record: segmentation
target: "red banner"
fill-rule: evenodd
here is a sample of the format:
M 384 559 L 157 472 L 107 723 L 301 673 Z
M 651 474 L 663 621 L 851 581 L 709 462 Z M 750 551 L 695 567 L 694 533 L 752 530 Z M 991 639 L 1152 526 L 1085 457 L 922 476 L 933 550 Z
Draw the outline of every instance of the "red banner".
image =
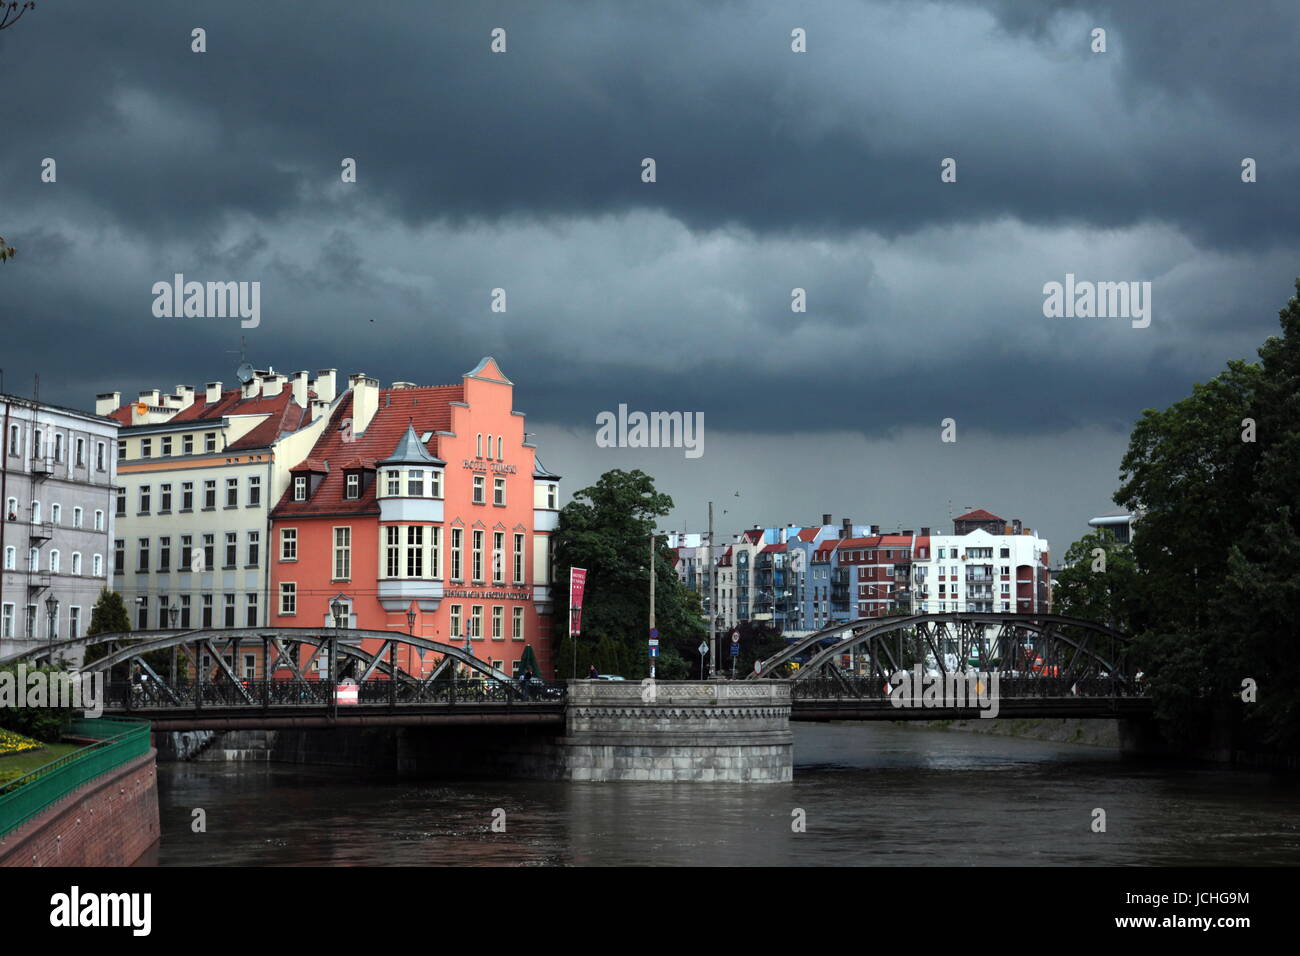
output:
M 570 568 L 570 636 L 576 636 L 580 634 L 581 614 L 587 569 Z

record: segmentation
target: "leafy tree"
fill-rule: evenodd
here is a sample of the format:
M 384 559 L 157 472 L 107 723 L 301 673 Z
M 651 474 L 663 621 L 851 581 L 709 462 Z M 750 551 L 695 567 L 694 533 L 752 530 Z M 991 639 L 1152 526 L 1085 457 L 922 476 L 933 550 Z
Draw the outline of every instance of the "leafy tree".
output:
M 47 705 L 38 707 L 0 707 L 0 729 L 10 730 L 44 742 L 54 742 L 59 740 L 64 730 L 77 713 L 72 707 L 56 707 Z M 19 684 L 19 666 L 15 664 L 0 668 L 0 680 L 8 684 L 18 693 L 26 692 L 28 687 Z M 56 674 L 67 673 L 59 668 L 45 666 L 35 667 L 25 664 L 21 675 L 29 678 L 32 674 L 39 673 L 47 675 L 47 688 L 53 688 Z
M 1054 578 L 1053 599 L 1055 613 L 1100 623 L 1126 633 L 1132 633 L 1134 616 L 1137 611 L 1139 581 L 1136 562 L 1130 549 L 1118 543 L 1110 529 L 1103 528 L 1095 533 L 1089 533 L 1071 545 L 1065 556 L 1065 568 Z
M 16 253 L 15 249 L 7 244 L 3 237 L 0 237 L 0 263 L 14 257 Z
M 658 519 L 669 513 L 674 505 L 670 496 L 656 491 L 652 477 L 638 470 L 627 472 L 615 469 L 602 475 L 595 485 L 579 490 L 561 511 L 555 535 L 557 674 L 567 674 L 572 665 L 574 647 L 567 637 L 569 616 L 568 572 L 573 566 L 588 569 L 578 644 L 579 678 L 592 663 L 601 669 L 616 663 L 620 675 L 634 679 L 648 674 L 647 635 L 648 630 L 650 537 Z M 654 550 L 656 627 L 661 633 L 661 656 L 656 672 L 664 677 L 664 665 L 672 666 L 669 649 L 687 661 L 707 629 L 690 594 L 672 567 L 672 552 L 663 539 L 656 538 Z
M 120 594 L 103 588 L 92 610 L 91 618 L 86 632 L 87 636 L 95 636 L 100 634 L 126 632 L 131 630 L 129 615 Z M 87 647 L 83 664 L 89 664 L 105 656 L 108 652 L 105 645 Z
M 1299 741 L 1297 623 L 1300 618 L 1300 560 L 1297 469 L 1300 459 L 1300 299 L 1293 298 L 1281 312 L 1282 336 L 1270 338 L 1259 351 L 1261 364 L 1230 360 L 1226 370 L 1165 410 L 1146 410 L 1136 425 L 1121 467 L 1121 486 L 1114 501 L 1140 516 L 1132 548 L 1141 576 L 1140 599 L 1150 616 L 1138 633 L 1138 651 L 1151 679 L 1158 716 L 1171 739 L 1189 739 L 1207 710 L 1221 709 L 1239 697 L 1244 677 L 1258 681 L 1261 702 L 1246 713 L 1275 744 L 1293 749 Z M 1254 440 L 1249 440 L 1249 420 L 1254 422 Z

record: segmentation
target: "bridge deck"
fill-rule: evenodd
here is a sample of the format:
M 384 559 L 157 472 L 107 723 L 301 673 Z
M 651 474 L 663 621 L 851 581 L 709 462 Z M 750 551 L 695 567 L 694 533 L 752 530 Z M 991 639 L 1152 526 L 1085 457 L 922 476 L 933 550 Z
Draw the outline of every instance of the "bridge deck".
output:
M 979 718 L 981 713 L 979 707 L 898 707 L 888 698 L 860 699 L 854 698 L 824 699 L 797 699 L 792 702 L 791 721 L 875 720 L 880 721 L 948 720 Z M 1071 696 L 1067 697 L 1043 697 L 1001 698 L 997 700 L 997 718 L 1113 718 L 1148 717 L 1152 711 L 1152 701 L 1144 697 L 1087 698 Z

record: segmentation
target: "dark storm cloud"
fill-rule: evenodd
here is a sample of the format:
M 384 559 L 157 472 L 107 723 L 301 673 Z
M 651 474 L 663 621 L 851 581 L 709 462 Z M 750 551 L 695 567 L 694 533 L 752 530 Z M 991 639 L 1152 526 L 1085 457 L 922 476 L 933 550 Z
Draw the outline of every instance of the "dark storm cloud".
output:
M 0 230 L 21 252 L 0 274 L 9 389 L 21 392 L 39 370 L 45 397 L 84 407 L 96 392 L 230 379 L 243 333 L 257 365 L 370 372 L 387 381 L 452 382 L 483 354 L 495 354 L 520 384 L 518 406 L 539 419 L 585 428 L 615 406 L 705 411 L 708 426 L 759 436 L 836 429 L 881 436 L 955 416 L 963 429 L 1042 434 L 1087 425 L 1124 429 L 1144 406 L 1167 403 L 1269 334 L 1296 267 L 1296 85 L 1291 46 L 1300 17 L 1294 4 L 844 3 L 799 6 L 736 3 L 596 4 L 44 4 L 0 38 L 2 75 L 21 79 L 22 94 L 0 99 Z M 1150 334 L 1087 323 L 1052 323 L 1041 316 L 1041 284 L 1071 271 L 1096 279 L 1155 279 L 1160 311 Z M 178 270 L 199 279 L 261 279 L 264 325 L 152 319 L 148 288 Z M 512 296 L 507 316 L 487 312 L 488 291 L 500 285 Z M 1243 187 L 1238 164 L 1247 154 L 1261 161 L 1260 183 Z M 1087 51 L 1091 26 L 1108 29 L 1109 54 Z M 938 183 L 939 159 L 958 158 L 958 184 Z M 509 53 L 489 54 L 489 30 L 508 29 Z M 791 27 L 808 29 L 810 53 L 789 52 Z M 342 157 L 358 159 L 359 183 L 338 183 Z M 58 185 L 38 181 L 43 156 L 58 158 Z M 793 286 L 808 288 L 809 313 L 789 312 Z M 658 183 L 639 182 L 641 157 L 658 160 Z M 192 27 L 207 29 L 208 53 L 189 52 Z
M 701 230 L 733 222 L 760 231 L 876 230 L 892 236 L 929 225 L 1013 215 L 1028 222 L 1122 226 L 1153 219 L 1175 223 L 1200 243 L 1248 246 L 1295 239 L 1300 208 L 1293 182 L 1300 166 L 1290 142 L 1300 95 L 1290 53 L 1300 14 L 1296 4 L 999 4 L 997 20 L 978 6 L 814 3 L 789 13 L 767 5 L 671 3 L 640 9 L 592 4 L 367 5 L 312 3 L 42 7 L 42 21 L 3 38 L 5 57 L 35 95 L 8 106 L 5 182 L 31 195 L 33 157 L 56 153 L 65 160 L 65 183 L 134 227 L 155 234 L 206 228 L 233 211 L 273 218 L 320 199 L 300 183 L 334 179 L 343 155 L 359 159 L 362 188 L 408 222 L 656 207 Z M 1249 154 L 1266 170 L 1256 188 L 1242 193 L 1237 164 Z M 937 190 L 938 162 L 956 156 L 961 186 Z M 1109 30 L 1110 53 L 1089 53 L 1087 30 L 1093 21 Z M 647 188 L 636 175 L 644 155 L 659 162 L 659 183 Z M 208 29 L 209 53 L 191 54 L 187 35 L 194 24 Z M 508 28 L 509 54 L 488 54 L 489 29 Z M 810 54 L 789 52 L 792 25 L 809 30 Z

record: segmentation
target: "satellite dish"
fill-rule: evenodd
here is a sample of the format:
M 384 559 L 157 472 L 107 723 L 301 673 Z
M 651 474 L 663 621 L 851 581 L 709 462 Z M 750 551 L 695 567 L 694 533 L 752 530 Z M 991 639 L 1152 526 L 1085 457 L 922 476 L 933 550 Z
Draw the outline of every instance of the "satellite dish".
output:
M 243 362 L 238 368 L 236 374 L 238 379 L 242 384 L 246 384 L 252 381 L 255 376 L 255 371 L 251 363 Z

